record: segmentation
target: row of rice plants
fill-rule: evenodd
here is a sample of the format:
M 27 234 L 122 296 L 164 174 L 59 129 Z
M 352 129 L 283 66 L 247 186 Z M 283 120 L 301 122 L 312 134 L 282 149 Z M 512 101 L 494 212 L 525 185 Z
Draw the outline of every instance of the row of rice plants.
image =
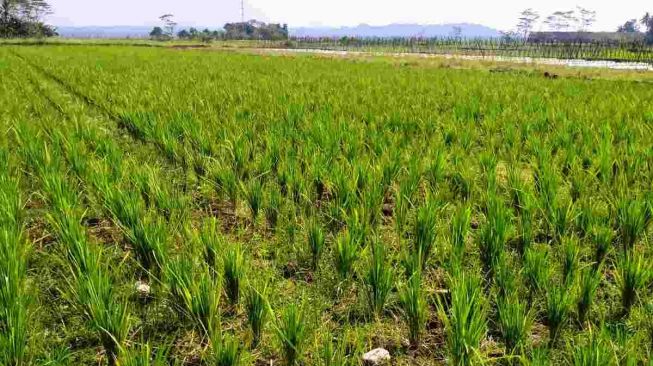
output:
M 126 300 L 117 296 L 111 275 L 110 266 L 106 261 L 103 248 L 90 239 L 83 224 L 84 212 L 81 206 L 82 198 L 64 171 L 64 158 L 56 145 L 39 136 L 35 131 L 26 126 L 21 126 L 17 132 L 21 150 L 30 170 L 40 183 L 44 197 L 50 208 L 47 218 L 52 231 L 62 245 L 61 251 L 68 265 L 67 273 L 69 281 L 64 292 L 71 296 L 71 304 L 77 308 L 101 341 L 109 365 L 115 365 L 130 331 L 131 323 Z
M 32 361 L 32 355 L 28 352 L 29 340 L 30 317 L 34 309 L 34 303 L 27 277 L 28 262 L 31 248 L 25 233 L 25 221 L 24 200 L 17 177 L 17 168 L 11 163 L 8 150 L 3 147 L 0 151 L 0 297 L 0 363 L 4 365 L 29 365 Z

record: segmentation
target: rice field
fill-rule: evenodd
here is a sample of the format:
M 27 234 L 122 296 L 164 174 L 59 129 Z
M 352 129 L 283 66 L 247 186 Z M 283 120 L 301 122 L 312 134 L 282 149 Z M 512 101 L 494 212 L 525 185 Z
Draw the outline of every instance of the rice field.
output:
M 389 351 L 392 365 L 649 365 L 653 351 L 653 249 L 649 240 L 653 215 L 653 90 L 649 82 L 567 76 L 553 78 L 537 73 L 433 67 L 369 60 L 118 46 L 0 46 L 0 365 L 363 365 L 363 354 L 378 347 Z

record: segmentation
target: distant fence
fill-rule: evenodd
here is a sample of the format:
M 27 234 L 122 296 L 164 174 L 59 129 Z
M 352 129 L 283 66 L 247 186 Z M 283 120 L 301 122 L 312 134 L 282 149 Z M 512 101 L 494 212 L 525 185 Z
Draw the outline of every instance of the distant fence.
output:
M 282 43 L 275 41 L 261 41 L 262 47 L 278 47 L 282 45 L 287 48 L 344 51 L 407 53 L 446 54 L 455 54 L 481 56 L 523 57 L 542 58 L 598 60 L 629 62 L 637 62 L 653 64 L 653 45 L 649 45 L 642 42 L 616 42 L 612 41 L 600 42 L 584 42 L 580 41 L 568 42 L 551 41 L 529 42 L 524 40 L 504 39 L 476 39 L 442 38 L 357 38 L 346 37 L 338 38 L 314 37 L 294 37 Z

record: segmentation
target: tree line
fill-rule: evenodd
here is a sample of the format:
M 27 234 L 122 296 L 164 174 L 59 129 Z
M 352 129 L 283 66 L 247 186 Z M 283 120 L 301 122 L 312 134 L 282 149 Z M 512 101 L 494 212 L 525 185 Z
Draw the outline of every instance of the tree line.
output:
M 44 0 L 0 0 L 0 38 L 28 37 L 47 37 L 57 35 L 55 28 L 42 22 L 43 17 L 51 12 L 51 6 Z
M 596 19 L 596 12 L 592 10 L 581 7 L 577 7 L 576 9 L 563 11 L 556 11 L 544 18 L 536 11 L 531 8 L 525 10 L 521 12 L 515 30 L 504 33 L 507 37 L 527 39 L 529 35 L 538 24 L 544 25 L 549 31 L 556 32 L 577 32 L 584 33 L 588 31 L 594 23 Z M 640 19 L 632 18 L 616 28 L 616 32 L 626 34 L 641 34 L 648 44 L 653 44 L 653 17 L 648 12 Z
M 150 33 L 150 37 L 155 40 L 169 40 L 175 38 L 175 36 L 179 39 L 209 41 L 218 39 L 231 40 L 246 40 L 250 39 L 257 40 L 285 40 L 289 38 L 288 28 L 287 24 L 270 23 L 269 24 L 255 20 L 243 22 L 228 23 L 224 25 L 222 30 L 209 30 L 208 28 L 201 31 L 193 27 L 175 32 L 177 24 L 173 19 L 173 14 L 165 14 L 159 17 L 163 25 L 154 27 Z

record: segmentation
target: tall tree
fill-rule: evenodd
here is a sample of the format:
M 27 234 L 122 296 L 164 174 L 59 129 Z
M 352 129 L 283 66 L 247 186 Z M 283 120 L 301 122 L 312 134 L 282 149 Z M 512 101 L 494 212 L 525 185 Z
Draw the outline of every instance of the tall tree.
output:
M 540 16 L 537 12 L 530 8 L 529 8 L 521 12 L 518 24 L 517 25 L 517 32 L 526 39 L 529 33 L 531 32 L 536 22 L 539 20 Z
M 551 30 L 556 31 L 569 31 L 573 24 L 574 24 L 578 21 L 573 10 L 568 11 L 557 11 L 548 16 L 544 22 L 544 23 L 548 25 Z
M 43 17 L 51 12 L 51 8 L 49 4 L 46 0 L 0 0 L 0 37 L 28 36 L 43 35 L 47 36 L 56 34 L 53 28 L 42 23 Z
M 159 17 L 159 18 L 162 22 L 164 26 L 165 32 L 169 37 L 173 37 L 174 33 L 174 30 L 177 24 L 174 20 L 173 21 L 174 15 L 172 14 L 165 14 Z
M 642 25 L 645 27 L 646 31 L 646 39 L 647 43 L 652 44 L 653 44 L 653 17 L 648 11 L 641 20 Z
M 621 25 L 617 28 L 617 32 L 622 33 L 635 33 L 639 31 L 638 27 L 638 23 L 637 19 L 632 19 L 627 21 L 622 25 Z
M 578 18 L 578 29 L 580 32 L 584 32 L 588 31 L 596 20 L 596 12 L 579 6 L 577 6 Z

